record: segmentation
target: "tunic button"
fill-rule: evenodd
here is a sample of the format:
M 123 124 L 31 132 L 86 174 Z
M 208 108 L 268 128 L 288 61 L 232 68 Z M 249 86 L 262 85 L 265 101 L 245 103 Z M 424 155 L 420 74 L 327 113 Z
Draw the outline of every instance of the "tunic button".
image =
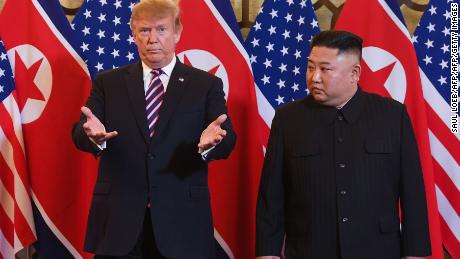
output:
M 341 195 L 345 195 L 348 193 L 344 190 L 341 190 L 340 193 Z
M 345 168 L 346 167 L 344 163 L 343 165 L 342 163 L 338 165 L 340 168 Z
M 337 140 L 340 144 L 341 143 L 343 142 L 343 138 L 339 137 L 338 136 Z
M 342 219 L 343 224 L 344 223 L 348 221 L 348 219 L 349 218 L 345 217 L 343 218 Z
M 343 116 L 341 115 L 339 115 L 338 118 L 341 122 L 343 120 Z

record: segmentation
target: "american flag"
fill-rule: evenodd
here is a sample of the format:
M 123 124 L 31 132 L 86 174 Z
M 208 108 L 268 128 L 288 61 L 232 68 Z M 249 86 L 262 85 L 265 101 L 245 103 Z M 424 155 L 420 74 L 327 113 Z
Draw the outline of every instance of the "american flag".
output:
M 30 193 L 30 188 L 24 149 L 24 144 L 22 135 L 21 116 L 18 107 L 14 81 L 12 72 L 7 53 L 3 43 L 0 38 L 0 149 L 0 254 L 0 258 L 15 258 L 15 253 L 36 240 L 36 236 L 31 204 L 29 193 Z
M 306 80 L 305 75 L 311 40 L 314 35 L 319 32 L 319 26 L 312 6 L 311 1 L 279 0 L 265 0 L 245 43 L 246 48 L 249 54 L 255 82 L 260 115 L 269 127 L 276 108 L 285 103 L 298 99 L 307 95 Z
M 132 37 L 129 22 L 132 8 L 137 1 L 105 0 L 86 0 L 74 20 L 72 26 L 80 40 L 78 51 L 87 64 L 92 78 L 98 73 L 102 71 L 119 67 L 127 64 L 134 63 L 139 59 L 136 46 Z
M 417 53 L 424 95 L 427 106 L 429 137 L 433 161 L 436 193 L 441 223 L 443 244 L 453 258 L 460 258 L 460 149 L 460 134 L 454 134 L 450 131 L 451 121 L 451 116 L 459 114 L 451 112 L 450 106 L 451 100 L 451 29 L 450 22 L 451 18 L 450 5 L 455 1 L 450 0 L 446 1 L 431 1 L 424 13 L 420 22 L 412 38 Z

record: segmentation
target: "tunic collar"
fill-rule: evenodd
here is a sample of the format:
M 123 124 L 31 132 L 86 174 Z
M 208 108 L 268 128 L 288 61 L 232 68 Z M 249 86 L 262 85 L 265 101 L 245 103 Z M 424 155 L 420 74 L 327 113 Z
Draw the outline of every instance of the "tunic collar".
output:
M 325 106 L 320 104 L 316 102 L 312 96 L 310 95 L 306 98 L 304 102 L 307 107 L 317 113 L 318 113 L 320 122 L 323 124 L 328 124 L 333 123 L 339 112 L 341 113 L 347 123 L 353 123 L 358 120 L 359 116 L 362 112 L 363 96 L 363 92 L 359 86 L 357 90 L 353 96 L 340 110 L 334 107 Z

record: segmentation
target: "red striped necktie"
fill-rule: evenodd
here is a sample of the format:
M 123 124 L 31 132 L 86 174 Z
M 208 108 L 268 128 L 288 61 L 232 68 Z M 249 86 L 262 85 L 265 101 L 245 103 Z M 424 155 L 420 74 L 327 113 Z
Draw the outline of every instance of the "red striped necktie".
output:
M 159 111 L 162 104 L 163 103 L 164 89 L 163 85 L 160 79 L 160 75 L 164 72 L 160 69 L 153 69 L 151 72 L 152 78 L 147 88 L 145 99 L 146 99 L 146 107 L 147 119 L 150 136 L 151 138 L 153 135 L 155 130 L 155 126 L 157 123 L 159 115 Z

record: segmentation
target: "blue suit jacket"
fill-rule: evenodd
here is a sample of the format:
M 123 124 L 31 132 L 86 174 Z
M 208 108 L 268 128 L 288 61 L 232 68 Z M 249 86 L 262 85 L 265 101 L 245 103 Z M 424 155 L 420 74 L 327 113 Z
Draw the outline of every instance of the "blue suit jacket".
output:
M 100 164 L 88 221 L 85 249 L 90 252 L 107 255 L 123 255 L 128 253 L 134 246 L 142 227 L 147 203 L 150 198 L 153 230 L 158 248 L 163 255 L 169 258 L 209 258 L 214 256 L 214 241 L 209 189 L 207 164 L 197 152 L 197 146 L 202 131 L 220 115 L 227 112 L 221 80 L 203 71 L 189 67 L 177 61 L 170 78 L 161 109 L 153 138 L 149 138 L 146 116 L 142 69 L 141 63 L 130 65 L 100 74 L 93 83 L 91 93 L 86 104 L 105 126 L 107 131 L 117 130 L 119 135 L 107 142 L 107 147 L 100 155 Z M 206 160 L 221 159 L 228 157 L 236 143 L 236 136 L 232 129 L 231 121 L 227 119 L 222 126 L 227 132 L 227 136 L 210 153 Z M 83 115 L 73 130 L 73 140 L 78 149 L 98 155 L 99 151 L 87 137 L 82 128 L 85 119 Z

